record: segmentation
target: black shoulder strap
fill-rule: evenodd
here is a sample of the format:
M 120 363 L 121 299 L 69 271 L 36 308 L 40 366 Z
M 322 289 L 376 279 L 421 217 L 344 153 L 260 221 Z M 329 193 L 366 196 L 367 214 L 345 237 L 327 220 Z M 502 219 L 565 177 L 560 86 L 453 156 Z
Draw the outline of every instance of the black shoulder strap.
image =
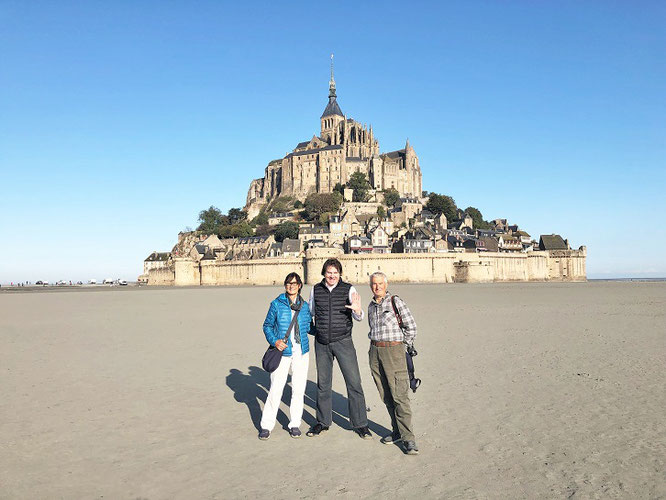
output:
M 283 340 L 286 343 L 290 335 L 291 330 L 293 329 L 296 322 L 300 313 L 300 310 L 305 302 L 302 299 L 299 301 L 299 305 L 298 309 L 294 309 L 295 313 L 287 330 L 287 332 Z
M 396 295 L 392 295 L 391 297 L 391 301 L 394 312 L 400 328 L 401 330 L 404 329 L 402 318 L 396 305 Z

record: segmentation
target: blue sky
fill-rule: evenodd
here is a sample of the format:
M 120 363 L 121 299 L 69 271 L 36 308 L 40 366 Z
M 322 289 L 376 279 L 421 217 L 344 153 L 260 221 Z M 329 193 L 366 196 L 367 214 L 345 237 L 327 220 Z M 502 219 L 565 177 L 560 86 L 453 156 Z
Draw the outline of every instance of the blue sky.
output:
M 0 1 L 0 282 L 117 277 L 134 280 L 142 272 L 142 261 L 152 250 L 170 250 L 183 227 L 196 225 L 199 211 L 213 204 L 223 210 L 244 205 L 249 181 L 262 176 L 268 160 L 279 158 L 319 130 L 319 117 L 327 102 L 330 53 L 335 53 L 338 102 L 346 115 L 373 126 L 383 152 L 402 148 L 408 137 L 420 158 L 424 189 L 453 196 L 460 207 L 477 206 L 486 219 L 507 218 L 536 237 L 554 232 L 588 248 L 588 277 L 666 276 L 664 215 L 666 176 L 666 3 L 645 1 L 553 2 L 337 2 L 330 4 L 264 2 Z

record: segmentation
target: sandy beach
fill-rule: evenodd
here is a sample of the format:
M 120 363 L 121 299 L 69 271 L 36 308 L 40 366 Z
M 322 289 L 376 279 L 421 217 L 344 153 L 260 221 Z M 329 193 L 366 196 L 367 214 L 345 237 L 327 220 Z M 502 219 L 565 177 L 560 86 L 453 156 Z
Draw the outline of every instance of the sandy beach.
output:
M 380 444 L 378 437 L 388 433 L 389 419 L 367 368 L 367 322 L 355 323 L 354 334 L 374 440 L 364 442 L 348 427 L 345 386 L 338 368 L 334 369 L 334 426 L 319 438 L 291 439 L 284 428 L 288 420 L 283 412 L 269 441 L 257 440 L 257 427 L 270 380 L 259 364 L 266 344 L 260 329 L 269 304 L 281 287 L 157 289 L 138 288 L 24 293 L 0 293 L 0 444 L 0 499 L 119 499 L 360 498 L 662 498 L 666 497 L 666 282 L 591 282 L 587 283 L 527 283 L 476 285 L 395 285 L 388 288 L 409 303 L 418 324 L 416 370 L 423 383 L 412 399 L 419 456 L 405 456 L 397 446 Z M 312 353 L 302 430 L 314 423 L 316 370 Z M 371 295 L 367 285 L 358 285 L 366 308 Z

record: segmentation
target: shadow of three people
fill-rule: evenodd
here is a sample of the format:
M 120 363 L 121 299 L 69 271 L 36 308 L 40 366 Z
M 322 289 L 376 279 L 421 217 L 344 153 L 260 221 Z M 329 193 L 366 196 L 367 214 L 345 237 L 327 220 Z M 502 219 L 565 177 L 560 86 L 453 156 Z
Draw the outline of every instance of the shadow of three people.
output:
M 249 366 L 247 374 L 237 369 L 231 369 L 229 374 L 226 378 L 226 384 L 234 393 L 234 399 L 238 402 L 246 405 L 250 414 L 250 418 L 256 429 L 260 431 L 260 422 L 262 414 L 260 403 L 265 401 L 270 385 L 270 374 L 258 366 Z M 350 430 L 349 417 L 347 399 L 339 393 L 332 391 L 333 423 L 345 429 Z M 308 379 L 305 391 L 303 421 L 312 428 L 317 422 L 315 416 L 307 410 L 307 406 L 316 412 L 316 405 L 317 385 Z M 368 427 L 373 433 L 383 436 L 392 433 L 389 429 L 368 419 Z M 292 393 L 290 379 L 282 394 L 282 402 L 289 408 Z M 285 430 L 288 426 L 289 418 L 280 408 L 277 417 L 277 421 Z

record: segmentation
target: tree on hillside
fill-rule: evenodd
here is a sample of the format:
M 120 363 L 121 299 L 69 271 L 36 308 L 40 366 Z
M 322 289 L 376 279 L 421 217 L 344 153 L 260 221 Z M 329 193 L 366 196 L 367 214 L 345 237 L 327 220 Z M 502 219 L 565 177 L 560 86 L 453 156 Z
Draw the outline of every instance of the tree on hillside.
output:
M 276 242 L 281 242 L 285 239 L 298 239 L 299 229 L 299 224 L 294 221 L 285 221 L 285 222 L 278 224 L 275 230 L 274 234 Z
M 251 226 L 255 227 L 268 224 L 269 217 L 268 216 L 264 210 L 262 209 L 259 213 L 251 222 Z
M 334 187 L 332 191 L 337 192 L 344 196 L 344 190 L 345 186 L 338 182 Z
M 394 207 L 397 202 L 398 202 L 400 198 L 400 194 L 394 187 L 384 191 L 384 198 L 385 204 L 389 207 Z
M 219 209 L 211 205 L 209 208 L 200 212 L 198 220 L 200 224 L 196 229 L 206 234 L 219 234 L 223 227 L 229 225 L 229 220 L 227 216 L 223 215 Z
M 257 236 L 264 236 L 272 234 L 274 232 L 275 226 L 270 226 L 270 225 L 266 223 L 266 224 L 257 225 L 255 229 L 255 231 L 254 235 Z
M 386 216 L 386 209 L 382 206 L 380 205 L 377 209 L 377 215 L 382 219 L 384 219 Z
M 354 172 L 350 177 L 347 187 L 353 189 L 353 202 L 363 202 L 367 201 L 368 197 L 368 191 L 371 187 L 366 175 L 361 172 Z
M 437 216 L 444 213 L 449 221 L 456 219 L 457 206 L 453 198 L 449 196 L 431 193 L 429 199 L 426 205 L 426 208 Z
M 342 202 L 342 197 L 339 193 L 335 192 L 333 193 L 312 193 L 305 199 L 305 208 L 303 212 L 304 218 L 311 221 L 319 220 L 321 215 L 328 212 L 333 213 L 338 210 Z
M 484 220 L 482 215 L 480 211 L 476 208 L 470 206 L 465 209 L 465 212 L 473 218 L 473 224 L 475 229 L 486 229 L 490 228 L 490 224 Z
M 231 208 L 228 212 L 227 216 L 230 224 L 236 224 L 247 219 L 247 213 L 243 209 L 239 208 Z
M 228 238 L 232 237 L 234 238 L 251 236 L 255 233 L 250 224 L 244 221 L 237 224 L 230 225 L 224 226 L 218 235 L 224 238 Z

